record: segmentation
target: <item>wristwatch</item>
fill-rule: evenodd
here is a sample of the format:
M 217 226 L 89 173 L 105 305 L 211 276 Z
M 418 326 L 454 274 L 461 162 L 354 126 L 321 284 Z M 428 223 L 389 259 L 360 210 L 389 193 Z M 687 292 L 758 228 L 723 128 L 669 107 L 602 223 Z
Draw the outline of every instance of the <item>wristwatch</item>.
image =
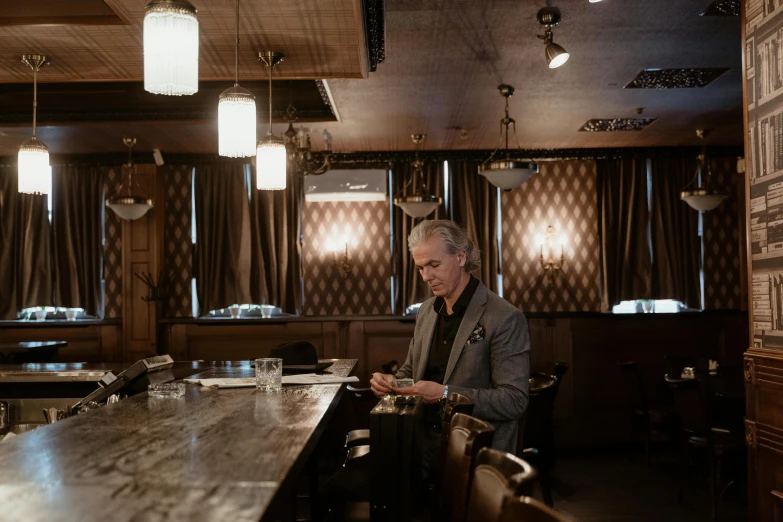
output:
M 448 400 L 448 385 L 445 385 L 444 390 L 443 397 L 442 395 L 442 400 Z

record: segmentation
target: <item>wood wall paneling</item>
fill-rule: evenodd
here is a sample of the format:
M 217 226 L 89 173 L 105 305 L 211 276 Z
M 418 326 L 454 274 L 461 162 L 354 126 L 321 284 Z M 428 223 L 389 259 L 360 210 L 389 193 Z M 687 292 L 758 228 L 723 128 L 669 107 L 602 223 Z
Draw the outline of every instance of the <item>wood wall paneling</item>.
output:
M 103 325 L 95 324 L 73 326 L 69 325 L 60 327 L 52 325 L 43 326 L 39 328 L 31 327 L 26 325 L 17 327 L 3 327 L 0 331 L 0 338 L 5 342 L 65 341 L 69 344 L 59 350 L 59 360 L 65 362 L 113 362 L 117 360 L 117 352 L 119 327 L 115 325 L 107 324 Z
M 163 237 L 159 233 L 162 227 L 163 213 L 160 209 L 153 208 L 142 217 L 132 221 L 124 221 L 122 225 L 122 240 L 125 247 L 122 253 L 123 293 L 123 360 L 129 362 L 153 355 L 157 352 L 156 334 L 157 330 L 156 308 L 155 303 L 145 301 L 141 298 L 149 296 L 149 289 L 135 274 L 147 273 L 152 275 L 154 280 L 158 281 L 160 267 L 162 267 L 160 241 Z M 157 169 L 156 165 L 137 165 L 133 181 L 138 181 L 142 191 L 149 195 L 158 196 Z

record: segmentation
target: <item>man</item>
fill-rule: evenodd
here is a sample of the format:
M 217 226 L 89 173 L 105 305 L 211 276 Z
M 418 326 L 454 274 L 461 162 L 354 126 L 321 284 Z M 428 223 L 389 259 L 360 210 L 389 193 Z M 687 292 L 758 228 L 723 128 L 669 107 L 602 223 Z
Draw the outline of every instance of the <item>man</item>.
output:
M 475 404 L 473 415 L 495 426 L 493 448 L 515 453 L 519 421 L 528 406 L 530 342 L 526 320 L 522 313 L 469 274 L 480 266 L 479 250 L 455 222 L 447 220 L 425 220 L 415 227 L 408 238 L 409 248 L 417 268 L 435 296 L 421 304 L 406 361 L 395 375 L 374 373 L 370 383 L 376 396 L 382 397 L 390 393 L 421 396 L 427 405 L 424 416 L 424 467 L 431 471 L 439 439 L 438 403 L 454 392 L 469 397 Z M 392 388 L 394 378 L 413 378 L 414 386 L 407 388 Z

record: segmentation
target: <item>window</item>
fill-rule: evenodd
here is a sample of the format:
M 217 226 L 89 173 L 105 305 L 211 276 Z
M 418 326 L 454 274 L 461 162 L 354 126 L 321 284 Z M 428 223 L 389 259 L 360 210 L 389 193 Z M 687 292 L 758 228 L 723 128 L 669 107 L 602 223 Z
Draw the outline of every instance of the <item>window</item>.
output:
M 676 313 L 684 311 L 690 311 L 682 303 L 676 300 L 667 299 L 665 300 L 634 300 L 624 301 L 612 308 L 612 313 L 618 314 L 653 313 Z

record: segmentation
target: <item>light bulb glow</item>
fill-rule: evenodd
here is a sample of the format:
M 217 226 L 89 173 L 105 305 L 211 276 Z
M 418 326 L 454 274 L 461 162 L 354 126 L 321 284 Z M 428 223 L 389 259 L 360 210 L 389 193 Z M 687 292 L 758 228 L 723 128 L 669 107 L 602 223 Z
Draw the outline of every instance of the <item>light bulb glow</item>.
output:
M 256 154 L 256 173 L 257 177 L 256 184 L 258 190 L 284 190 L 286 187 L 286 148 L 282 142 L 274 139 L 267 138 L 258 143 Z
M 248 91 L 240 87 L 232 87 L 221 94 L 219 102 L 218 113 L 219 155 L 229 157 L 248 157 L 256 154 L 256 106 L 254 96 Z
M 18 192 L 30 194 L 50 194 L 52 181 L 51 168 L 49 162 L 49 154 L 47 146 L 35 138 L 23 143 L 18 152 Z
M 178 0 L 154 1 L 147 5 L 143 26 L 144 80 L 144 90 L 155 94 L 172 95 L 192 95 L 198 91 L 199 26 L 195 8 L 186 1 Z

